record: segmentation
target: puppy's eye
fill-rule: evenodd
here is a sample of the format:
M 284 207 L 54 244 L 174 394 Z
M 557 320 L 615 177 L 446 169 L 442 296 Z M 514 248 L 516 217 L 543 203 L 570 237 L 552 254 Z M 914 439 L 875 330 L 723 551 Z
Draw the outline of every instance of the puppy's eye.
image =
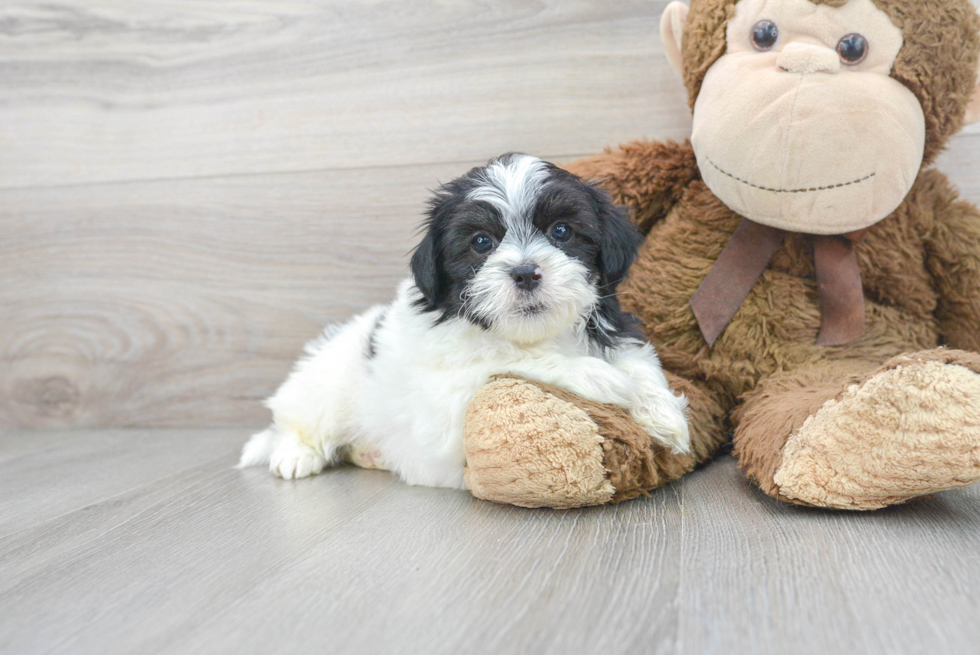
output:
M 573 234 L 571 229 L 566 223 L 558 223 L 551 228 L 550 235 L 552 240 L 558 243 L 563 243 L 569 241 Z
M 870 48 L 865 37 L 857 33 L 853 33 L 842 38 L 839 42 L 837 47 L 837 51 L 844 64 L 853 66 L 862 62 L 867 56 Z
M 471 248 L 478 254 L 485 254 L 491 251 L 494 247 L 493 239 L 486 235 L 482 234 L 478 234 L 471 239 Z
M 754 25 L 751 37 L 753 45 L 758 51 L 766 51 L 771 50 L 778 41 L 779 33 L 778 26 L 773 22 L 769 20 L 762 20 Z

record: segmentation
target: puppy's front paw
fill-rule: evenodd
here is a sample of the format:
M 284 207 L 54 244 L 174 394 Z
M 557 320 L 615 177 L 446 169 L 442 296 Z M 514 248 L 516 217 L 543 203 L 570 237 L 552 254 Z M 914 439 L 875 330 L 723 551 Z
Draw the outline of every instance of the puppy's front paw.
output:
M 689 454 L 691 449 L 689 428 L 686 416 L 683 409 L 684 405 L 677 406 L 673 404 L 653 403 L 632 408 L 630 414 L 634 421 L 642 427 L 651 438 L 669 447 L 675 452 Z
M 284 442 L 279 444 L 273 452 L 270 459 L 270 470 L 277 475 L 284 479 L 299 479 L 320 473 L 326 465 L 326 459 L 314 450 L 302 443 Z

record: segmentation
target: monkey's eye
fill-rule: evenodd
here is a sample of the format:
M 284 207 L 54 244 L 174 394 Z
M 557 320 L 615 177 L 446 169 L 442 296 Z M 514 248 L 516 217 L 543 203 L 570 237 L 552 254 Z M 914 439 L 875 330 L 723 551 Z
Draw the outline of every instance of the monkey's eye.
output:
M 491 251 L 494 247 L 494 243 L 493 239 L 486 235 L 482 234 L 478 234 L 471 239 L 471 248 L 478 254 L 485 254 Z
M 563 243 L 570 240 L 573 234 L 571 229 L 566 223 L 558 223 L 553 226 L 550 232 L 551 239 L 558 243 Z
M 842 61 L 847 65 L 856 65 L 862 62 L 867 56 L 870 48 L 865 37 L 856 33 L 852 33 L 842 38 L 837 45 L 837 51 Z
M 772 49 L 778 40 L 779 34 L 778 26 L 773 22 L 769 20 L 761 20 L 753 27 L 752 36 L 751 35 L 753 46 L 760 51 L 767 51 Z

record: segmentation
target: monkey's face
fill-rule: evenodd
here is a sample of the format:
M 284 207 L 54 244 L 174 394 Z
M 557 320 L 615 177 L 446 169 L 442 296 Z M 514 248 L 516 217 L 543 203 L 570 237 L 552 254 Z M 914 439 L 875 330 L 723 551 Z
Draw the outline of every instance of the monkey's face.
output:
M 851 0 L 839 8 L 802 0 L 740 0 L 727 27 L 727 52 L 709 68 L 695 105 L 692 141 L 704 181 L 723 202 L 736 212 L 758 222 L 783 229 L 814 234 L 842 234 L 870 226 L 894 212 L 911 189 L 923 161 L 926 133 L 924 112 L 914 93 L 889 75 L 903 43 L 902 31 L 870 0 Z

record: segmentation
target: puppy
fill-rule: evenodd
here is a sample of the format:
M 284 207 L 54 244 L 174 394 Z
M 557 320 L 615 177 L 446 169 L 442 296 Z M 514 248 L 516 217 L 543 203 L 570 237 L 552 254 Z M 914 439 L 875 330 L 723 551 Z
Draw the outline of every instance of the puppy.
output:
M 439 188 L 429 205 L 424 235 L 411 260 L 412 277 L 400 283 L 393 304 L 375 307 L 342 326 L 331 327 L 308 346 L 289 378 L 267 402 L 274 423 L 245 444 L 239 466 L 266 464 L 283 479 L 310 477 L 346 455 L 361 465 L 394 471 L 408 484 L 464 489 L 464 417 L 469 400 L 493 375 L 510 373 L 564 388 L 584 398 L 625 408 L 653 439 L 682 453 L 690 450 L 685 399 L 670 392 L 654 350 L 633 332 L 629 315 L 622 312 L 614 293 L 634 259 L 640 236 L 607 193 L 552 165 L 527 155 L 509 153 Z

